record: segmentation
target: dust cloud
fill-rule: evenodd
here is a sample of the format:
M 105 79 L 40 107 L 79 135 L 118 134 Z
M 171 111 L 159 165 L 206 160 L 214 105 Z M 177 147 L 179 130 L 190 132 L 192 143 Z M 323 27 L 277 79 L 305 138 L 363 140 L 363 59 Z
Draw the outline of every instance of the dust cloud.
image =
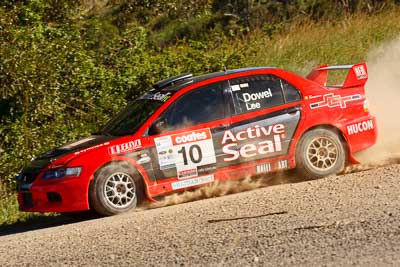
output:
M 192 191 L 186 191 L 182 193 L 177 193 L 167 196 L 160 201 L 156 203 L 149 203 L 146 208 L 155 208 L 173 205 L 179 204 L 202 199 L 222 196 L 239 192 L 247 191 L 261 187 L 266 185 L 267 181 L 260 179 L 253 179 L 249 177 L 243 180 L 232 180 L 221 182 L 217 181 L 213 183 L 203 187 L 196 189 Z
M 369 79 L 366 85 L 366 92 L 368 99 L 371 113 L 377 117 L 378 125 L 378 141 L 373 147 L 356 155 L 362 164 L 369 165 L 382 165 L 393 162 L 398 162 L 400 158 L 400 36 L 392 41 L 388 42 L 373 50 L 369 54 L 367 60 L 369 75 Z
M 154 203 L 145 203 L 142 208 L 147 209 L 156 208 L 179 204 L 208 198 L 218 197 L 222 196 L 241 192 L 248 191 L 258 188 L 279 184 L 291 182 L 298 182 L 290 180 L 293 179 L 283 172 L 279 172 L 272 175 L 268 175 L 256 177 L 247 177 L 242 180 L 237 180 L 217 181 L 206 186 L 192 190 L 193 191 L 186 191 L 182 193 L 177 193 L 164 197 L 161 201 Z

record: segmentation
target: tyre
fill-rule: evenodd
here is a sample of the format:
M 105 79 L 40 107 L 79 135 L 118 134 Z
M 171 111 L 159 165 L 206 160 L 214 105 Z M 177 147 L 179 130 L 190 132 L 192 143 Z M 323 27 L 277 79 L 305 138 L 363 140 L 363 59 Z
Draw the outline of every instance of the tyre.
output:
M 305 178 L 312 179 L 316 179 L 335 174 L 343 171 L 346 163 L 347 155 L 345 148 L 339 136 L 334 132 L 330 130 L 320 128 L 306 132 L 301 138 L 297 146 L 296 153 L 296 163 L 298 172 Z
M 143 181 L 137 171 L 127 163 L 116 163 L 103 167 L 96 175 L 90 186 L 89 195 L 90 203 L 94 210 L 101 215 L 106 216 L 114 215 L 126 212 L 133 209 L 142 201 L 144 196 L 143 191 Z

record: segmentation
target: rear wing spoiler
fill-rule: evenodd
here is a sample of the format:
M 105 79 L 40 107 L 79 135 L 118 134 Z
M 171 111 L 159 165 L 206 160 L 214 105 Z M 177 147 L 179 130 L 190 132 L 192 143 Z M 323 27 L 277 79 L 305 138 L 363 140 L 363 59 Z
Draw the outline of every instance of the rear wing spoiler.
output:
M 315 82 L 325 87 L 327 86 L 328 72 L 338 70 L 348 70 L 347 75 L 342 85 L 335 87 L 346 88 L 353 87 L 364 86 L 368 79 L 367 64 L 364 62 L 352 65 L 341 65 L 333 66 L 323 65 L 318 67 L 311 71 L 306 78 Z

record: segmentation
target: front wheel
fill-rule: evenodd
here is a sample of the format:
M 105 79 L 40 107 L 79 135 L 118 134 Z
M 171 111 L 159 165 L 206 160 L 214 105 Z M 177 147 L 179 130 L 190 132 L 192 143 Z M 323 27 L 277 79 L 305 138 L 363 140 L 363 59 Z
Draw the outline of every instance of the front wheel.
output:
M 103 168 L 95 175 L 95 179 L 91 183 L 89 195 L 91 204 L 95 211 L 101 215 L 108 216 L 123 213 L 135 208 L 139 202 L 143 199 L 143 183 L 138 174 L 133 168 L 127 164 L 121 163 L 119 164 L 112 164 Z
M 300 140 L 296 150 L 296 159 L 297 169 L 305 178 L 314 179 L 320 178 L 341 172 L 344 169 L 346 160 L 346 151 L 341 140 L 337 134 L 327 129 L 315 129 L 305 133 Z

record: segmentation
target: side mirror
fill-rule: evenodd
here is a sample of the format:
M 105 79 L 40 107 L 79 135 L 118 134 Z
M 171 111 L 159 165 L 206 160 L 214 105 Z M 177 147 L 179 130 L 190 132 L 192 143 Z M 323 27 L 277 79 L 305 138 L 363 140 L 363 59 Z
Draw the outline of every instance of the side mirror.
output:
M 153 122 L 153 123 L 149 128 L 148 134 L 151 135 L 155 135 L 159 134 L 163 132 L 167 129 L 167 122 L 165 118 L 158 118 L 157 120 Z

